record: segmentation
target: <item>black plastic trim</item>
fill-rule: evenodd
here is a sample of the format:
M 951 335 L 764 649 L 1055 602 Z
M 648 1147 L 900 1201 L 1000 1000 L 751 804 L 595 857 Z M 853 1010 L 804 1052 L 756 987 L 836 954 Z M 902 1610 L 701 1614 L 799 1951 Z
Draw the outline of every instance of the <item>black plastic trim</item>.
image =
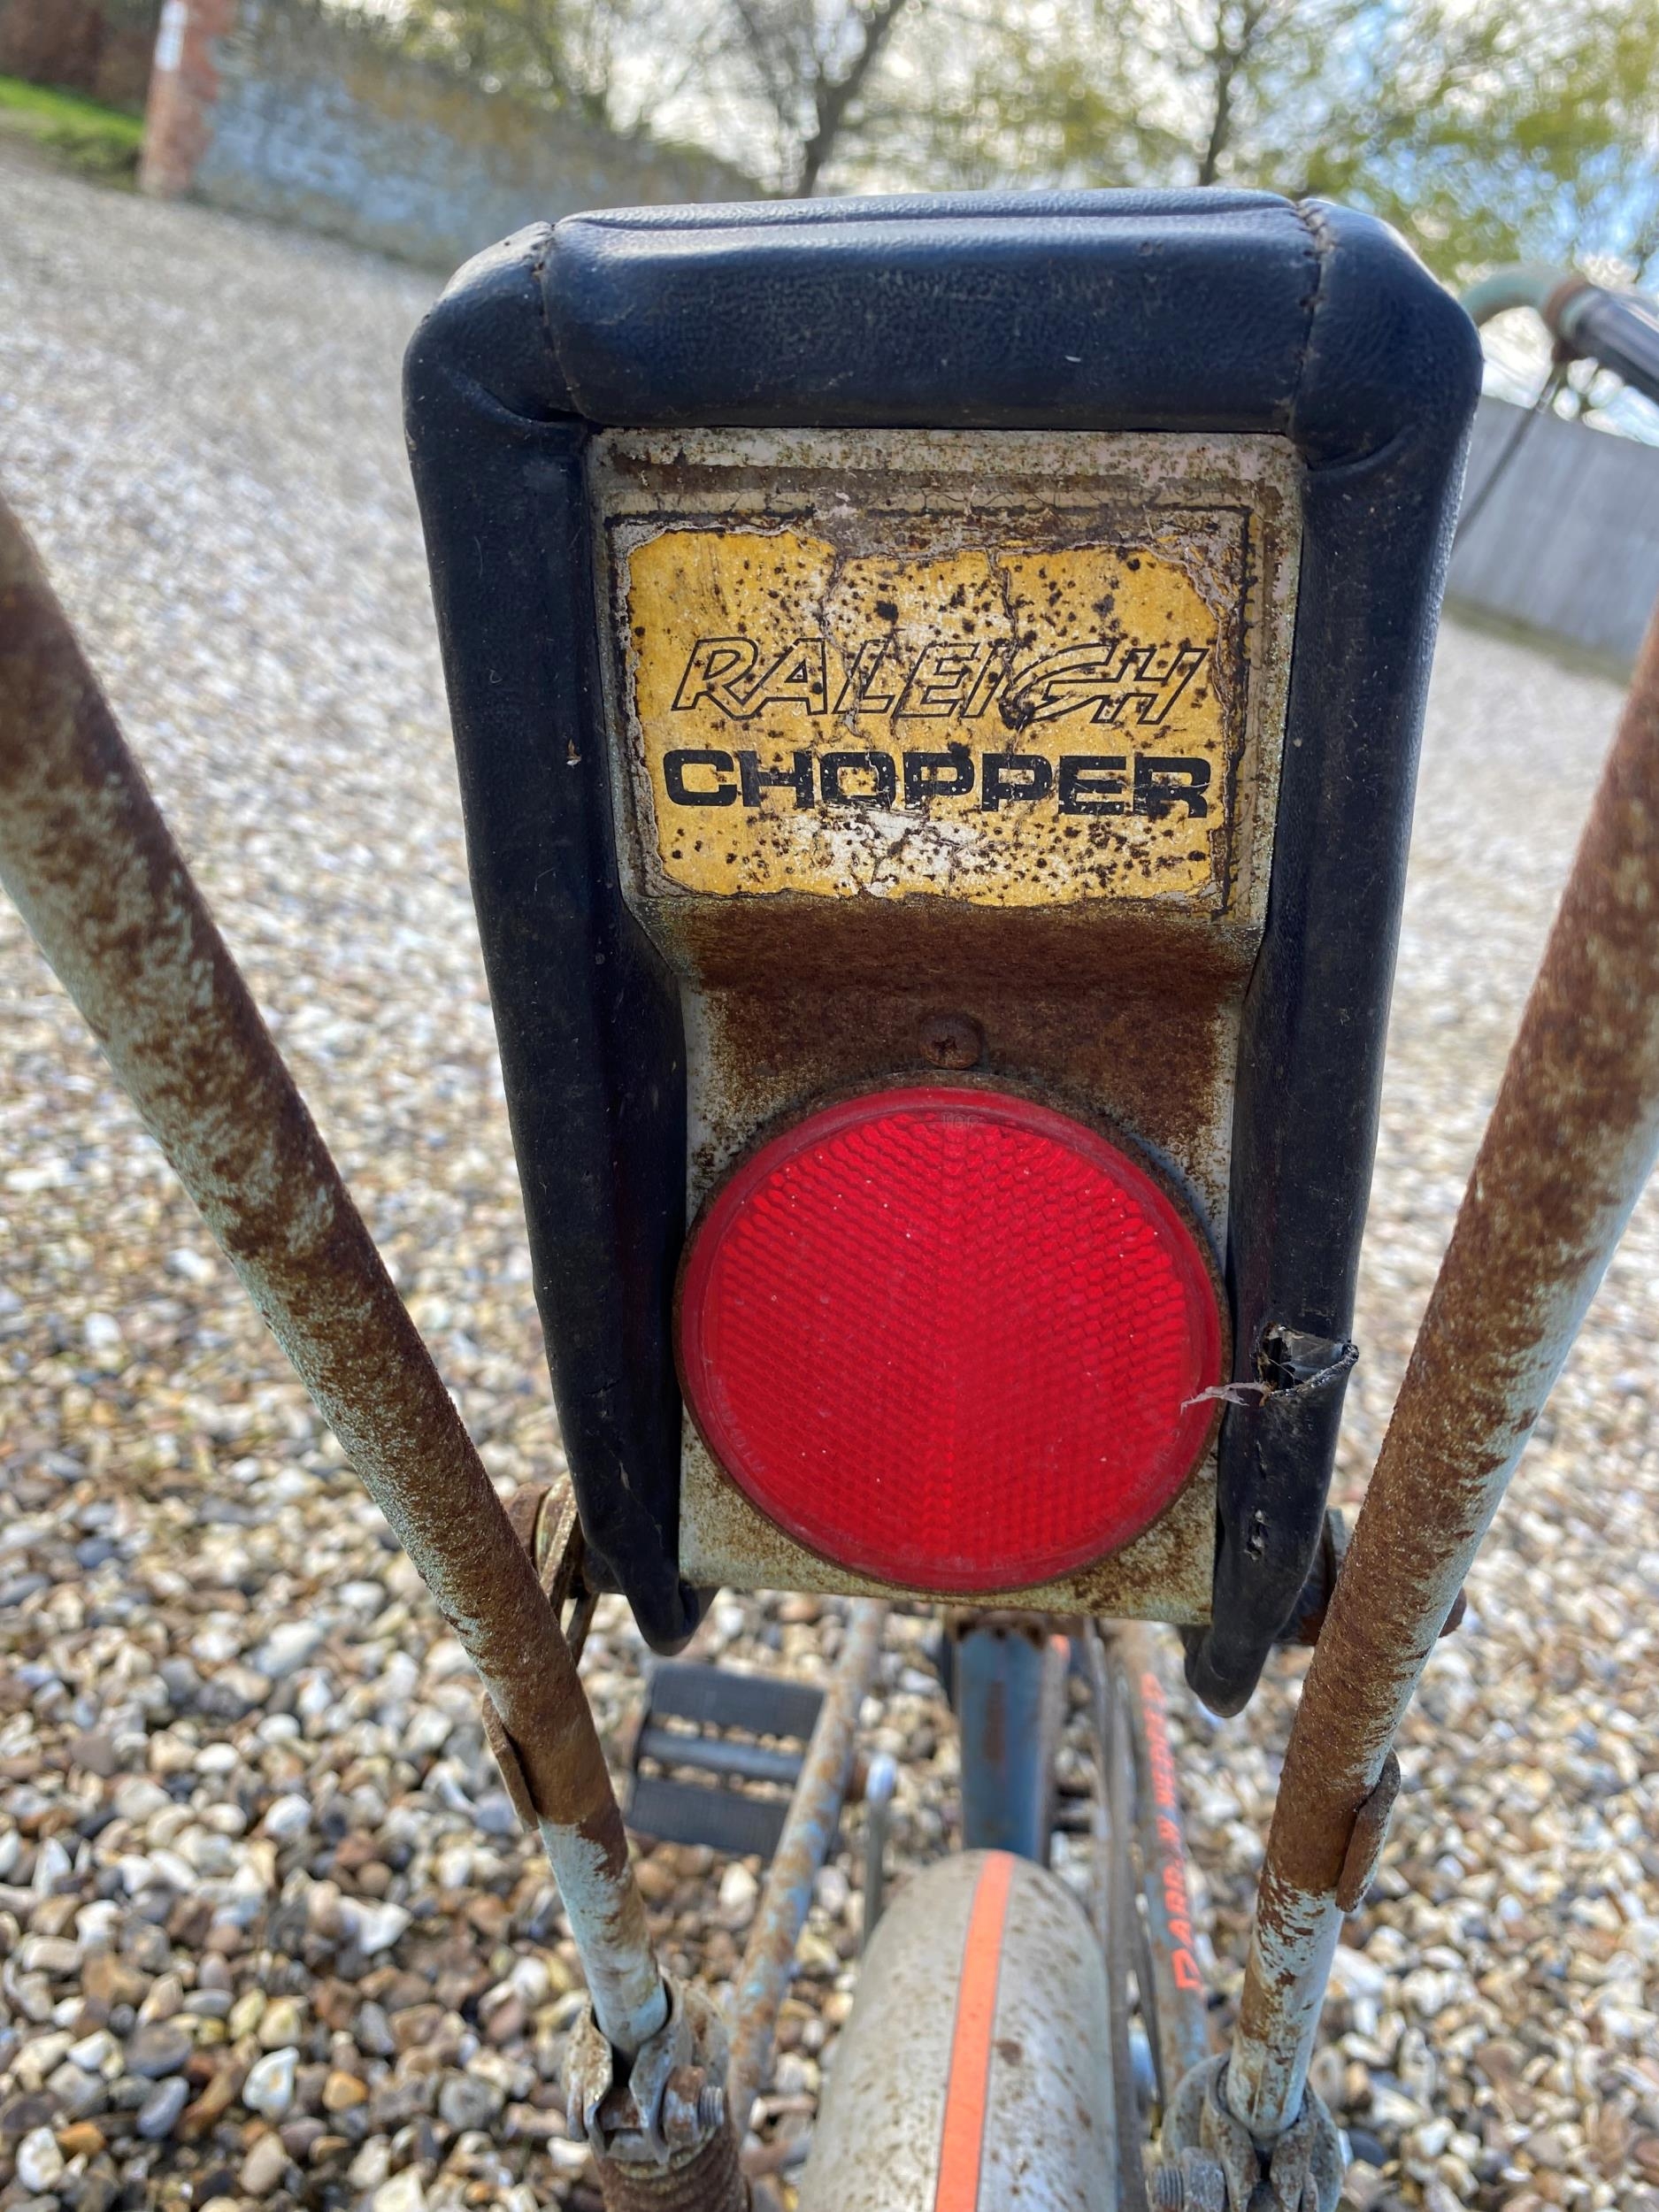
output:
M 669 1299 L 685 1225 L 685 1064 L 677 985 L 620 896 L 607 759 L 601 731 L 591 541 L 582 460 L 588 428 L 557 409 L 535 272 L 549 234 L 543 227 L 473 263 L 413 338 L 405 365 L 406 412 L 449 688 L 470 859 L 554 1394 L 589 1548 L 626 1593 L 654 1647 L 675 1649 L 695 1627 L 699 1602 L 677 1575 L 680 1409 L 669 1330 Z

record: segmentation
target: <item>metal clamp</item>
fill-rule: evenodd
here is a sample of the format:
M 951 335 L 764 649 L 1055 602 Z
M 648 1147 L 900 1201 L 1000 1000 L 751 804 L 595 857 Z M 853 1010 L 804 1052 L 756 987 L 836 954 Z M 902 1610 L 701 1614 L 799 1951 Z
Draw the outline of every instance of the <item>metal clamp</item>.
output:
M 1377 1783 L 1357 1810 L 1336 1889 L 1335 1901 L 1339 1910 L 1346 1916 L 1357 1911 L 1364 1901 L 1385 1844 L 1393 1808 L 1402 1786 L 1402 1776 L 1396 1755 L 1389 1750 Z
M 1165 2162 L 1150 2177 L 1150 2195 L 1162 2212 L 1336 2212 L 1345 2167 L 1340 2134 L 1328 2109 L 1310 2085 L 1304 2090 L 1302 2105 L 1292 2123 L 1265 2151 L 1231 2110 L 1226 2099 L 1227 2058 L 1224 2056 L 1204 2062 L 1187 2074 L 1176 2091 L 1164 2125 Z
M 591 2006 L 585 2008 L 569 2039 L 565 2064 L 569 2125 L 588 2141 L 596 2160 L 659 2165 L 711 2138 L 725 2124 L 727 2038 L 723 2022 L 710 1998 L 699 1985 L 664 1978 L 670 2007 L 664 2025 L 641 2046 L 622 2079 L 618 2079 L 616 2055 L 595 2019 Z
M 586 1563 L 585 1540 L 571 1479 L 567 1472 L 548 1484 L 527 1485 L 517 1490 L 505 1505 L 509 1522 L 533 1560 L 539 1583 L 560 1622 L 573 1659 L 580 1659 L 598 1594 L 588 1586 L 584 1571 Z
M 583 1579 L 584 1538 L 569 1477 L 562 1476 L 551 1484 L 524 1486 L 506 1503 L 507 1520 L 534 1565 L 539 1584 L 559 1622 L 572 1663 L 579 1662 L 596 1601 Z M 539 1827 L 538 1814 L 518 1748 L 487 1690 L 481 1696 L 481 1716 L 486 1735 L 511 1802 L 525 1827 L 534 1834 Z
M 498 1767 L 509 1799 L 525 1828 L 534 1835 L 538 1830 L 538 1816 L 518 1752 L 492 1698 L 485 1691 L 480 1697 L 480 1711 L 487 1741 Z
M 1147 2176 L 1149 2203 L 1159 2212 L 1227 2212 L 1227 2184 L 1220 2163 L 1200 2150 L 1189 2147 L 1179 2151 L 1175 2159 L 1152 2168 Z

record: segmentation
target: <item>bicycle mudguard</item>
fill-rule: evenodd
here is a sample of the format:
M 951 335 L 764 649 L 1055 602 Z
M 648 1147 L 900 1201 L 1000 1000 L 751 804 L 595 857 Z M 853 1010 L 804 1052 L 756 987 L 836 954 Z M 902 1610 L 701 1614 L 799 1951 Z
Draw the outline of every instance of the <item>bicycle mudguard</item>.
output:
M 1314 1557 L 1340 1412 L 1428 660 L 1480 357 L 1469 321 L 1384 226 L 1341 210 L 1248 193 L 1000 195 L 611 211 L 529 230 L 467 265 L 415 335 L 406 367 L 407 417 L 450 695 L 474 884 L 556 1396 L 590 1551 L 661 1650 L 690 1632 L 703 1586 L 881 1589 L 1180 1622 L 1194 1687 L 1222 1711 L 1244 1702 Z M 1149 1178 L 1221 1270 L 1222 1371 L 1197 1394 L 1219 1412 L 1141 1517 L 998 1585 L 995 1524 L 970 1567 L 837 1544 L 750 1476 L 741 1425 L 682 1405 L 673 1303 L 691 1217 L 818 1108 L 944 1083 L 991 1093 L 1034 1148 L 1056 1114 Z M 793 1354 L 750 1392 L 834 1426 L 867 1395 L 849 1370 L 804 1402 L 813 1360 Z M 901 1315 L 859 1349 L 871 1407 L 940 1361 L 917 1352 Z M 1017 1322 L 1063 1425 L 1069 1382 L 1053 1365 L 1039 1296 Z M 1009 1513 L 1047 1463 L 1019 1448 L 991 1507 Z M 986 625 L 956 631 L 953 589 L 981 590 Z M 993 1341 L 995 1269 L 972 1325 Z
M 910 1881 L 885 1911 L 861 1968 L 854 2008 L 838 2043 L 798 2195 L 800 2212 L 967 2212 L 979 2205 L 1008 2212 L 1063 2205 L 1080 2212 L 1113 2212 L 1118 2182 L 1107 1985 L 1100 1945 L 1076 1901 L 1056 1878 L 1027 1862 L 997 1852 L 972 1852 L 935 1863 Z

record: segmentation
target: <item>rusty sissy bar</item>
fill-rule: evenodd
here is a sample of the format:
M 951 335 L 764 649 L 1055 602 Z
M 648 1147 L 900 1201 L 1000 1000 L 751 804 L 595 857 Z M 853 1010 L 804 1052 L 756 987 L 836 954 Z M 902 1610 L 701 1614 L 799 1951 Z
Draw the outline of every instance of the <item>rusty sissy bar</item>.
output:
M 581 1955 L 598 2032 L 615 2058 L 618 2090 L 642 2049 L 650 2077 L 698 2060 L 718 2071 L 722 2038 L 658 1970 L 602 1748 L 564 1632 L 451 1401 L 167 828 L 24 532 L 0 502 L 0 879 L 263 1316 L 472 1660 L 484 1686 L 489 1733 L 520 1812 L 538 1828 Z M 736 2167 L 718 2096 L 676 2146 L 663 2139 L 660 2112 L 618 2111 L 623 2147 L 655 2168 L 684 2158 Z
M 1229 2058 L 1198 2069 L 1176 2131 L 1221 2154 L 1232 2196 L 1240 2195 L 1225 2144 L 1271 2156 L 1271 2196 L 1293 2212 L 1309 2175 L 1309 2064 L 1340 1919 L 1360 1903 L 1379 1855 L 1399 1777 L 1392 1740 L 1659 1150 L 1659 614 L 1647 630 L 1622 718 L 1317 1642 L 1291 1733 L 1262 1875 L 1238 2029 Z

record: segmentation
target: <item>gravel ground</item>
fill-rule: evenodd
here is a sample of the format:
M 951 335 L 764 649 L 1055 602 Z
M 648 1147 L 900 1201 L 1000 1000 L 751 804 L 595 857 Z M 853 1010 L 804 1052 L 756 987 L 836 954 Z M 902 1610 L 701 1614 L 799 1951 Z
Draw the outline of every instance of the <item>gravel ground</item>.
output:
M 566 2140 L 554 2076 L 577 1996 L 557 1903 L 488 1762 L 465 1662 L 266 1338 L 8 908 L 0 907 L 0 1356 L 6 1379 L 0 1460 L 0 2208 L 360 2204 L 373 2212 L 595 2201 L 583 2150 Z M 423 570 L 397 429 L 396 360 L 431 287 L 408 271 L 194 210 L 155 207 L 28 168 L 0 149 L 0 480 L 31 525 L 181 839 L 503 1491 L 557 1467 L 463 855 Z M 1317 2077 L 1352 2135 L 1354 2205 L 1659 2207 L 1659 1758 L 1653 1734 L 1659 1472 L 1651 1439 L 1659 1212 L 1643 1205 L 1472 1583 L 1468 1625 L 1438 1654 L 1401 1747 L 1407 1784 L 1379 1885 L 1341 1951 Z M 1340 1486 L 1362 1488 L 1617 708 L 1609 684 L 1454 626 L 1438 663 Z M 1240 1723 L 1179 1709 L 1202 1915 L 1223 2005 L 1236 1993 L 1251 1890 L 1297 1672 L 1287 1662 Z M 768 2134 L 804 2135 L 853 1981 L 860 1902 L 850 1854 L 823 1876 L 784 2026 Z M 917 1616 L 891 1627 L 872 1739 L 903 1756 L 896 1856 L 910 1865 L 949 1846 L 955 1746 Z M 667 1957 L 727 1982 L 755 1901 L 754 1868 L 665 1848 L 640 1863 Z M 810 1600 L 719 1600 L 700 1647 L 810 1676 L 834 1655 L 841 1609 Z M 603 1725 L 620 1732 L 639 1704 L 641 1647 L 615 1603 L 603 1610 L 584 1670 Z

